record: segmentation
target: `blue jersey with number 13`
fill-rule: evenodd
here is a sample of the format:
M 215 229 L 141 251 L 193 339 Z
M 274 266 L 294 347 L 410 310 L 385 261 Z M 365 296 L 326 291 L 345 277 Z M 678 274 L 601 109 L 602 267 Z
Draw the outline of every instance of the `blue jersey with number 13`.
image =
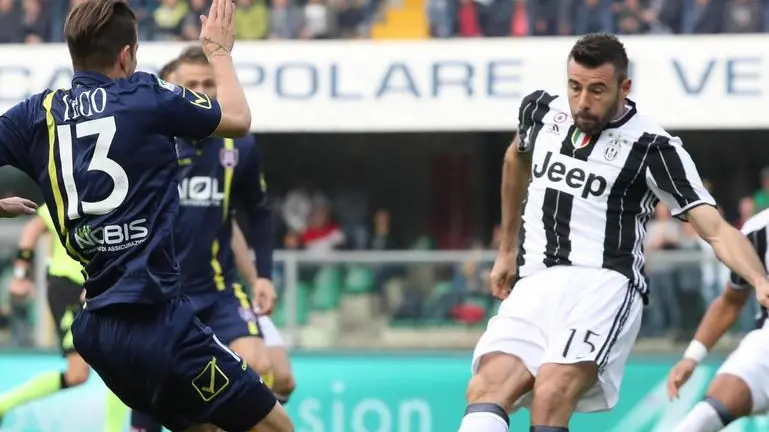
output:
M 221 119 L 221 111 L 216 101 L 195 92 L 168 84 L 153 75 L 139 72 L 128 79 L 114 80 L 96 73 L 76 72 L 70 90 L 44 91 L 20 103 L 0 117 L 0 165 L 11 165 L 24 171 L 40 185 L 62 242 L 72 257 L 84 263 L 88 278 L 85 284 L 88 297 L 88 309 L 94 309 L 117 303 L 156 303 L 178 294 L 180 278 L 173 240 L 173 226 L 179 204 L 177 180 L 178 168 L 173 136 L 201 139 L 213 134 Z

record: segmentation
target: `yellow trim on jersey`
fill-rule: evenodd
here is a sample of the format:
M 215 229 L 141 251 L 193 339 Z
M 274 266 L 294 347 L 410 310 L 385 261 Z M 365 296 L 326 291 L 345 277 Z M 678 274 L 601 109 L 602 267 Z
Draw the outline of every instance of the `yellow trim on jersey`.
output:
M 82 263 L 87 264 L 88 260 L 81 256 L 72 246 L 65 224 L 64 207 L 62 194 L 58 182 L 58 173 L 56 165 L 56 154 L 55 150 L 56 142 L 56 125 L 52 110 L 53 99 L 58 90 L 50 93 L 46 96 L 43 102 L 43 106 L 46 112 L 46 121 L 49 143 L 49 149 L 48 172 L 57 213 L 57 217 L 59 224 L 59 233 L 62 243 L 72 256 Z
M 212 256 L 211 265 L 214 272 L 214 283 L 218 291 L 224 291 L 226 288 L 224 277 L 221 265 L 218 259 L 218 254 L 220 250 L 220 245 L 218 240 L 214 240 L 212 247 Z M 224 176 L 224 195 L 222 203 L 222 216 L 223 222 L 227 222 L 229 215 L 230 197 L 232 181 L 234 174 L 234 167 L 225 167 Z M 224 139 L 224 149 L 230 151 L 234 149 L 234 139 Z
M 223 221 L 226 221 L 229 215 L 230 197 L 231 187 L 234 174 L 234 166 L 225 167 L 224 176 L 224 196 L 222 208 L 223 212 Z M 234 140 L 229 138 L 224 140 L 224 149 L 227 151 L 234 151 Z
M 248 297 L 244 291 L 242 285 L 238 283 L 233 283 L 233 292 L 235 296 L 239 301 L 242 308 L 246 310 L 252 310 Z M 259 328 L 256 321 L 248 321 L 248 330 L 250 335 L 257 336 L 259 335 Z
M 223 274 L 221 265 L 218 260 L 218 254 L 220 250 L 220 245 L 218 240 L 214 240 L 211 251 L 212 255 L 211 266 L 214 272 L 214 283 L 218 291 L 224 291 L 226 287 Z
M 56 127 L 52 109 L 53 99 L 57 91 L 53 91 L 44 98 L 43 105 L 46 112 L 46 121 L 49 143 L 49 149 L 48 172 L 57 212 L 57 217 L 60 235 L 64 236 L 64 212 L 63 199 L 60 188 L 58 184 L 58 174 L 56 166 L 55 150 L 56 138 Z

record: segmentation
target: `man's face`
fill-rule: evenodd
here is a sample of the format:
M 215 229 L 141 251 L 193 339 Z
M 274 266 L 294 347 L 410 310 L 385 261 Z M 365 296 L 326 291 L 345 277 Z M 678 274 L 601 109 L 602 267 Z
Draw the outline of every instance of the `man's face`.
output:
M 213 69 L 210 65 L 193 63 L 187 63 L 181 62 L 173 74 L 175 79 L 169 81 L 174 82 L 195 92 L 204 94 L 212 98 L 216 98 L 216 84 Z
M 617 114 L 629 92 L 631 83 L 629 79 L 625 79 L 620 83 L 617 78 L 614 66 L 608 62 L 596 68 L 588 68 L 570 59 L 567 66 L 568 82 L 568 93 L 571 112 L 577 127 L 584 133 L 588 135 L 593 135 L 600 132 Z

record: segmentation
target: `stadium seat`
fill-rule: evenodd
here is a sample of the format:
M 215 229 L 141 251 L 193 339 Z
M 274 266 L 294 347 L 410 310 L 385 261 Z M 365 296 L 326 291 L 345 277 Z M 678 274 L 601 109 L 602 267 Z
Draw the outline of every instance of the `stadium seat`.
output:
M 312 310 L 317 311 L 326 311 L 336 309 L 339 305 L 342 293 L 342 273 L 339 267 L 335 266 L 325 266 L 320 268 L 315 277 L 314 284 L 314 289 L 312 295 Z
M 352 294 L 356 294 L 369 293 L 374 287 L 374 273 L 370 268 L 359 266 L 351 266 L 348 270 L 345 279 L 344 287 L 345 289 L 345 293 Z
M 298 326 L 307 325 L 309 315 L 308 304 L 310 299 L 311 287 L 307 284 L 303 282 L 299 282 L 297 288 L 298 292 L 297 299 L 297 310 L 296 314 Z M 287 322 L 287 309 L 288 307 L 285 294 L 280 296 L 274 312 L 271 316 L 277 327 L 284 327 Z

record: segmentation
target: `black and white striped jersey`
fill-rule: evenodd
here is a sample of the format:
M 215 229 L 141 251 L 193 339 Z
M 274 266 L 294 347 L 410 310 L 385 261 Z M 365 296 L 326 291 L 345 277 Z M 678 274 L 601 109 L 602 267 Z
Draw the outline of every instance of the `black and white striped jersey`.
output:
M 524 278 L 550 266 L 567 265 L 610 269 L 625 275 L 646 298 L 648 286 L 644 270 L 643 244 L 647 223 L 657 202 L 661 199 L 669 206 L 673 215 L 684 219 L 686 211 L 703 204 L 715 205 L 715 201 L 705 188 L 690 155 L 685 151 L 679 138 L 672 136 L 650 119 L 638 113 L 634 102 L 627 100 L 627 113 L 610 124 L 597 136 L 586 136 L 574 124 L 567 99 L 539 90 L 525 97 L 519 109 L 519 152 L 532 153 L 532 170 L 519 238 L 518 276 Z
M 769 232 L 769 210 L 765 210 L 750 218 L 745 222 L 741 230 L 751 242 L 764 266 L 765 270 L 769 268 L 769 258 L 767 246 L 767 240 Z M 739 289 L 745 289 L 750 288 L 750 284 L 736 273 L 732 271 L 729 278 L 729 284 L 732 288 Z M 766 323 L 769 314 L 766 308 L 761 305 L 757 320 L 757 328 L 763 327 Z

